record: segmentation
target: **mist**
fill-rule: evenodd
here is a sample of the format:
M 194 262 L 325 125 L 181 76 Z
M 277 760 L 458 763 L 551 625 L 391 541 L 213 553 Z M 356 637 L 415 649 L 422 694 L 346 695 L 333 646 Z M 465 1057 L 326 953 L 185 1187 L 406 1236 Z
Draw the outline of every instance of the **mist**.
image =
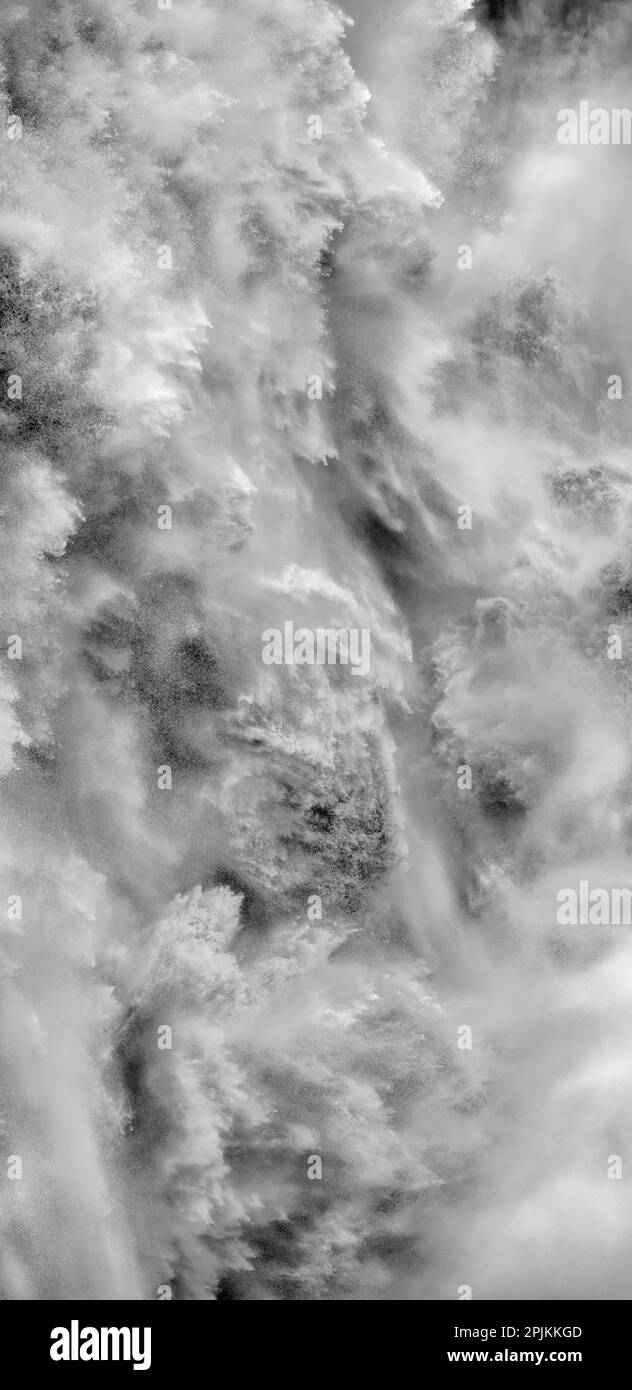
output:
M 632 37 L 626 3 L 473 5 L 463 0 L 355 0 L 343 10 L 319 0 L 64 0 L 28 0 L 0 14 L 2 581 L 0 769 L 3 778 L 0 916 L 1 1197 L 0 1292 L 3 1299 L 363 1300 L 538 1299 L 631 1298 L 632 1217 L 624 1186 L 632 1141 L 631 927 L 559 920 L 559 892 L 632 887 L 630 468 L 630 146 L 559 143 L 559 110 L 627 107 Z M 370 633 L 370 663 L 263 661 L 262 633 L 298 629 Z

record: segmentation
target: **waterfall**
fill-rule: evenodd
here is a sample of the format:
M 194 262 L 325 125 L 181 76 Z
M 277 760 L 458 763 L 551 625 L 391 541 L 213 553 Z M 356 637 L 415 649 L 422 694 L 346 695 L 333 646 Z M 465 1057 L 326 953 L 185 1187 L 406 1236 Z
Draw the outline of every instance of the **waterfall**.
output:
M 529 0 L 507 5 L 419 0 L 246 0 L 23 0 L 0 13 L 1 611 L 0 1294 L 4 1299 L 368 1300 L 631 1298 L 632 1217 L 623 1179 L 632 1158 L 632 948 L 624 908 L 632 880 L 630 320 L 627 109 L 632 33 L 626 4 Z

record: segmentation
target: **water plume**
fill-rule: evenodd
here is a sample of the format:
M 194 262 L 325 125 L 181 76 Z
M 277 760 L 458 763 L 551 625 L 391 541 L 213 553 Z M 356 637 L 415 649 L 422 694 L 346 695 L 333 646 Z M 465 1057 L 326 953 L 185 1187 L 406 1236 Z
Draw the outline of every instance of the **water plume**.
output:
M 2 480 L 2 892 L 8 905 L 1 932 L 3 1189 L 0 1285 L 4 1299 L 453 1299 L 464 1285 L 478 1298 L 629 1298 L 630 1214 L 608 1164 L 629 1155 L 629 929 L 559 924 L 556 894 L 568 886 L 626 886 L 632 815 L 629 794 L 629 299 L 626 146 L 562 147 L 556 139 L 559 107 L 624 105 L 631 35 L 624 5 L 353 2 L 345 15 L 327 0 L 172 0 L 26 0 L 1 12 L 0 269 Z M 260 634 L 287 621 L 313 629 L 371 629 L 371 672 L 355 680 L 345 665 L 264 665 Z

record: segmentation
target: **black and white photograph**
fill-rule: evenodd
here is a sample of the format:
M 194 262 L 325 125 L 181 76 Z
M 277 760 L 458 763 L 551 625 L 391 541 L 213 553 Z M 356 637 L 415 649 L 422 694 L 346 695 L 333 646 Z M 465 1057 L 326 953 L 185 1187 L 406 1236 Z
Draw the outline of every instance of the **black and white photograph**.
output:
M 411 1303 L 442 1361 L 581 1362 L 583 1312 L 632 1299 L 632 4 L 626 0 L 147 0 L 2 0 L 0 12 L 0 776 L 0 1307 L 8 1330 L 21 1305 L 43 1305 L 50 1375 L 111 1358 L 150 1371 L 149 1325 L 177 1326 L 177 1303 L 260 1302 Z M 199 1319 L 208 1336 L 227 1321 L 216 1308 Z

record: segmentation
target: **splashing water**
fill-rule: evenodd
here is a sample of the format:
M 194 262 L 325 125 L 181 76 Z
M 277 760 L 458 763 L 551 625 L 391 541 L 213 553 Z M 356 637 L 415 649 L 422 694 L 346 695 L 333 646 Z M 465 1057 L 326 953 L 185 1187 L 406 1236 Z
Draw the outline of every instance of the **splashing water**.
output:
M 4 1298 L 249 1299 L 451 1299 L 467 1284 L 478 1298 L 630 1298 L 632 1214 L 608 1164 L 632 1151 L 631 929 L 558 923 L 557 893 L 585 881 L 608 890 L 630 883 L 630 398 L 609 395 L 608 378 L 631 379 L 627 147 L 559 145 L 558 109 L 625 106 L 632 33 L 625 5 L 508 4 L 502 26 L 463 0 L 353 0 L 346 16 L 325 0 L 172 0 L 31 0 L 2 9 L 0 300 L 2 320 L 2 892 L 8 904 L 1 931 L 2 1183 L 1 1293 Z M 291 619 L 298 626 L 371 629 L 371 672 L 355 680 L 345 666 L 265 666 L 260 634 Z

